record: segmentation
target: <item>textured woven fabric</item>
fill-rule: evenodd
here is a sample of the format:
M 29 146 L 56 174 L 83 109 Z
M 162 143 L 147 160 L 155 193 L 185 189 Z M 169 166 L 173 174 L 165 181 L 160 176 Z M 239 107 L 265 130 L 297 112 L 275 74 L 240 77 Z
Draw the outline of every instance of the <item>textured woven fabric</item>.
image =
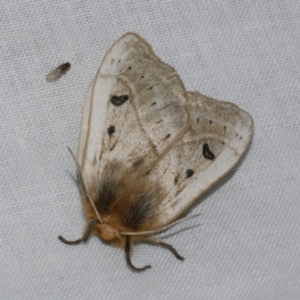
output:
M 0 283 L 0 299 L 265 299 L 300 299 L 300 165 L 299 160 L 300 138 L 300 1 L 187 1 L 107 1 L 19 1 L 13 0 L 0 3 L 0 63 L 1 67 L 0 84 L 0 159 L 1 163 L 0 198 L 0 256 L 1 260 Z M 181 224 L 161 235 L 187 259 L 182 263 L 163 248 L 142 244 L 135 246 L 131 259 L 137 267 L 151 263 L 152 269 L 140 274 L 133 273 L 126 266 L 123 252 L 92 238 L 85 244 L 74 246 L 63 245 L 56 237 L 61 234 L 68 239 L 78 238 L 82 233 L 85 220 L 76 183 L 75 165 L 66 148 L 77 149 L 82 104 L 86 90 L 106 52 L 115 40 L 128 31 L 135 31 L 150 42 L 158 56 L 177 70 L 188 90 L 197 90 L 214 98 L 232 101 L 251 114 L 255 124 L 254 139 L 246 156 L 236 168 L 193 206 L 190 213 L 202 213 L 200 217 Z M 48 83 L 45 79 L 47 72 L 67 60 L 72 64 L 71 71 L 55 83 Z

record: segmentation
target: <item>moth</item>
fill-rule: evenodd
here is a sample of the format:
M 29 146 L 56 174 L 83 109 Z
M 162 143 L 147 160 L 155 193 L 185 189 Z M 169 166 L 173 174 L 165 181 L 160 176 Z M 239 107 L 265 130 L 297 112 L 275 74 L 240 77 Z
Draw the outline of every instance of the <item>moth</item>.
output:
M 250 115 L 233 103 L 220 101 L 205 96 L 196 91 L 187 91 L 175 69 L 160 60 L 146 41 L 136 33 L 126 33 L 112 45 L 88 89 L 83 107 L 78 154 L 77 159 L 71 151 L 76 163 L 87 222 L 86 230 L 80 239 L 70 242 L 59 235 L 59 239 L 66 244 L 76 244 L 87 241 L 91 233 L 109 244 L 125 249 L 126 264 L 134 271 L 144 271 L 152 266 L 137 267 L 132 264 L 130 253 L 134 243 L 144 242 L 162 246 L 170 250 L 179 261 L 184 259 L 172 246 L 152 236 L 190 217 L 178 219 L 201 195 L 235 166 L 249 145 L 253 134 L 253 122 Z
M 65 63 L 60 65 L 53 70 L 46 76 L 46 80 L 49 82 L 54 82 L 61 78 L 66 72 L 70 70 L 71 66 L 72 65 L 68 62 Z

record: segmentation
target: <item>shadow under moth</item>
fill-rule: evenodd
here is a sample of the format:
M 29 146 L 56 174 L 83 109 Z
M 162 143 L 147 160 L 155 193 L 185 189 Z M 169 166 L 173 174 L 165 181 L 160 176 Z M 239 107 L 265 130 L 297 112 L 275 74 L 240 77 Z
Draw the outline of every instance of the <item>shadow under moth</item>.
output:
M 87 227 L 81 239 L 69 241 L 60 236 L 59 239 L 66 244 L 77 244 L 84 241 L 92 234 L 113 245 L 125 249 L 126 264 L 134 271 L 144 271 L 152 266 L 137 267 L 132 264 L 130 254 L 133 244 L 141 241 L 162 246 L 171 251 L 178 260 L 184 260 L 172 246 L 152 236 L 190 217 L 178 219 L 191 205 L 194 201 L 234 167 L 248 147 L 253 134 L 253 122 L 251 116 L 233 103 L 215 100 L 196 92 L 186 91 L 182 81 L 174 69 L 160 60 L 146 41 L 135 33 L 126 33 L 111 46 L 89 88 L 83 106 L 78 154 L 77 158 L 71 153 L 76 163 L 87 221 Z

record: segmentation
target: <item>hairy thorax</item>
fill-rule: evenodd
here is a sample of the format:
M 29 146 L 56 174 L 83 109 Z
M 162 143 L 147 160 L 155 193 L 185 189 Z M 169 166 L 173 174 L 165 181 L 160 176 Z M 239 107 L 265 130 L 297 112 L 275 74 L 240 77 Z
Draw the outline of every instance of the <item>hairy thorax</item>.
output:
M 123 246 L 125 238 L 121 233 L 135 232 L 153 230 L 157 227 L 157 208 L 163 196 L 161 186 L 157 183 L 150 182 L 148 176 L 135 172 L 129 172 L 124 169 L 120 163 L 115 163 L 105 167 L 99 180 L 94 180 L 93 184 L 88 187 L 88 192 L 101 219 L 101 223 L 96 226 L 93 233 L 105 241 L 116 246 Z M 83 194 L 83 200 L 89 221 L 97 218 L 94 210 L 87 198 Z M 137 236 L 132 240 L 139 240 L 143 236 Z
M 104 223 L 97 225 L 97 231 L 99 236 L 103 241 L 108 242 L 114 246 L 119 247 L 123 247 L 124 245 L 124 238 L 122 238 L 118 229 L 111 225 Z

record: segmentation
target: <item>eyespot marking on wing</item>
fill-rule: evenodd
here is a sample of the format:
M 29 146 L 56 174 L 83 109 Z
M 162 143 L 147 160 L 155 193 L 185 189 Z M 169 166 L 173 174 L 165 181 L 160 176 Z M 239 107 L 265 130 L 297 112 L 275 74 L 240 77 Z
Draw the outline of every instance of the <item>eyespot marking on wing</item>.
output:
M 215 156 L 211 151 L 207 143 L 206 142 L 203 146 L 203 155 L 206 159 L 210 160 L 214 160 L 215 158 Z
M 115 126 L 112 125 L 108 127 L 107 132 L 110 138 L 115 132 Z
M 124 104 L 129 98 L 129 96 L 128 95 L 124 95 L 116 96 L 118 95 L 115 95 L 111 96 L 110 102 L 115 106 L 120 106 Z
M 188 169 L 186 172 L 186 178 L 189 178 L 193 176 L 194 172 L 192 169 Z

